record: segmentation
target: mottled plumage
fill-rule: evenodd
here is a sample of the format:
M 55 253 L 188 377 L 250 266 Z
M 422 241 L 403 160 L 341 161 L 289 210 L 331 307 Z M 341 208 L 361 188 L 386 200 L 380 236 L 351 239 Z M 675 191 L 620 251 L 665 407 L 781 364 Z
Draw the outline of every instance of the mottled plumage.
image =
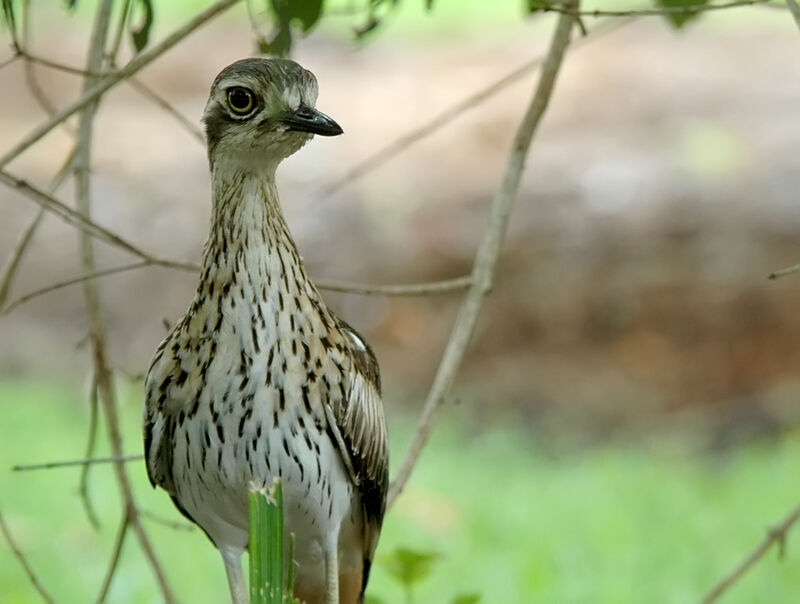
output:
M 269 486 L 278 475 L 283 481 L 287 531 L 296 533 L 296 594 L 307 602 L 360 602 L 383 518 L 388 477 L 388 446 L 377 361 L 363 338 L 329 310 L 307 274 L 282 215 L 274 178 L 276 166 L 317 134 L 330 135 L 342 132 L 337 124 L 313 108 L 318 92 L 314 76 L 290 60 L 245 59 L 225 68 L 214 82 L 204 116 L 213 184 L 213 211 L 200 280 L 190 309 L 158 347 L 147 376 L 144 433 L 147 468 L 152 483 L 166 489 L 179 509 L 204 529 L 223 555 L 234 602 L 247 602 L 239 558 L 247 544 L 247 494 L 250 484 Z

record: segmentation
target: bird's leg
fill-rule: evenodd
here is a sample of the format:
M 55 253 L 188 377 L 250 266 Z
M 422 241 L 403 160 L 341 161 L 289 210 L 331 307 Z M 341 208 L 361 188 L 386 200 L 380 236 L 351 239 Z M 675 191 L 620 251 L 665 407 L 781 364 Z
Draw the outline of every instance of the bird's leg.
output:
M 220 548 L 220 552 L 223 558 L 231 595 L 232 604 L 249 604 L 249 597 L 247 587 L 243 575 L 241 563 L 242 549 L 238 548 L 224 546 Z
M 339 587 L 338 564 L 338 544 L 335 542 L 326 548 L 326 577 L 325 604 L 339 604 Z

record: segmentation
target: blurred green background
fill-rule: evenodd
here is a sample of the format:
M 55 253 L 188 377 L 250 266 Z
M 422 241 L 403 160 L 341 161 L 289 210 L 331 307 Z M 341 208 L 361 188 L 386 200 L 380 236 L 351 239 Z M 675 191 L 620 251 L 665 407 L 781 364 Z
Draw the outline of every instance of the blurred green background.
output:
M 389 571 L 399 547 L 436 555 L 427 574 L 413 588 L 414 603 L 446 603 L 473 593 L 484 602 L 696 602 L 796 504 L 800 426 L 800 278 L 767 282 L 767 273 L 800 260 L 800 206 L 797 202 L 800 76 L 798 31 L 786 11 L 761 6 L 708 14 L 677 32 L 661 18 L 639 19 L 570 53 L 531 155 L 496 280 L 453 394 L 403 495 L 386 519 L 368 594 L 376 602 L 406 602 L 407 593 Z M 397 284 L 453 277 L 468 271 L 517 121 L 534 82 L 526 78 L 331 197 L 322 192 L 358 161 L 544 51 L 553 17 L 525 17 L 521 2 L 436 1 L 432 13 L 406 0 L 368 40 L 353 39 L 361 16 L 329 15 L 308 38 L 298 38 L 293 56 L 316 73 L 321 89 L 318 106 L 344 126 L 345 137 L 315 141 L 283 166 L 278 176 L 288 221 L 313 276 Z M 111 467 L 96 466 L 89 489 L 102 526 L 94 532 L 82 510 L 76 468 L 12 473 L 11 465 L 82 457 L 88 423 L 86 321 L 78 287 L 34 300 L 0 317 L 0 512 L 48 590 L 61 602 L 91 602 L 100 587 L 121 513 Z M 93 180 L 97 220 L 161 256 L 197 260 L 207 227 L 209 199 L 205 151 L 171 117 L 126 85 L 104 98 L 96 124 Z M 386 299 L 327 295 L 336 311 L 368 336 L 382 364 L 394 468 L 400 461 L 458 305 L 458 296 Z M 152 268 L 102 280 L 127 453 L 140 453 L 141 375 L 168 322 L 182 315 L 195 287 L 195 275 Z M 242 3 L 144 70 L 140 78 L 197 125 L 211 80 L 223 66 L 255 49 L 246 9 Z M 144 519 L 178 596 L 183 602 L 224 602 L 228 592 L 219 556 L 200 530 L 188 528 L 163 492 L 151 490 L 141 461 L 128 464 L 141 508 L 183 529 Z M 38 54 L 81 66 L 95 2 L 79 1 L 74 15 L 57 3 L 35 6 L 31 30 Z M 15 282 L 12 298 L 79 272 L 74 231 L 48 216 Z M 724 603 L 797 602 L 800 591 L 799 555 L 791 538 L 782 559 L 773 551 L 725 596 Z M 0 138 L 8 148 L 43 118 L 18 63 L 0 70 Z M 129 534 L 108 601 L 126 603 L 159 602 L 154 580 L 134 538 Z M 12 171 L 42 186 L 59 169 L 72 135 L 59 129 L 11 165 Z M 13 191 L 1 190 L 0 258 L 5 258 L 35 208 Z M 39 602 L 5 542 L 0 545 L 0 602 Z M 60 106 L 80 89 L 76 77 L 39 67 L 35 71 L 50 100 Z M 157 40 L 206 2 L 155 3 Z M 99 265 L 114 266 L 129 260 L 120 251 L 99 247 Z M 96 455 L 107 454 L 102 430 Z M 69 185 L 58 194 L 71 201 Z

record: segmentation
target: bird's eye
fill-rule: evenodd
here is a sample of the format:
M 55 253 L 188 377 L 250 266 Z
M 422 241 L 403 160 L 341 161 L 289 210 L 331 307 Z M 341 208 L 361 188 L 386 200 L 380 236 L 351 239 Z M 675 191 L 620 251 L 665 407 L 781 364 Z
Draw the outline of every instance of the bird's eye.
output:
M 239 115 L 244 115 L 252 111 L 255 105 L 254 95 L 251 91 L 243 87 L 233 87 L 227 90 L 227 100 L 229 105 L 233 112 Z

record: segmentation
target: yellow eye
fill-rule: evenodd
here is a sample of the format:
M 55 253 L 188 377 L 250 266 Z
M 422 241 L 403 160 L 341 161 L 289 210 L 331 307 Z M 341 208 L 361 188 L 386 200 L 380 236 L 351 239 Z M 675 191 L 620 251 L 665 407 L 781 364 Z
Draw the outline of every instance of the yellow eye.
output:
M 246 88 L 237 86 L 227 89 L 227 100 L 230 107 L 233 112 L 240 115 L 244 115 L 252 111 L 255 105 L 255 100 L 252 92 Z

